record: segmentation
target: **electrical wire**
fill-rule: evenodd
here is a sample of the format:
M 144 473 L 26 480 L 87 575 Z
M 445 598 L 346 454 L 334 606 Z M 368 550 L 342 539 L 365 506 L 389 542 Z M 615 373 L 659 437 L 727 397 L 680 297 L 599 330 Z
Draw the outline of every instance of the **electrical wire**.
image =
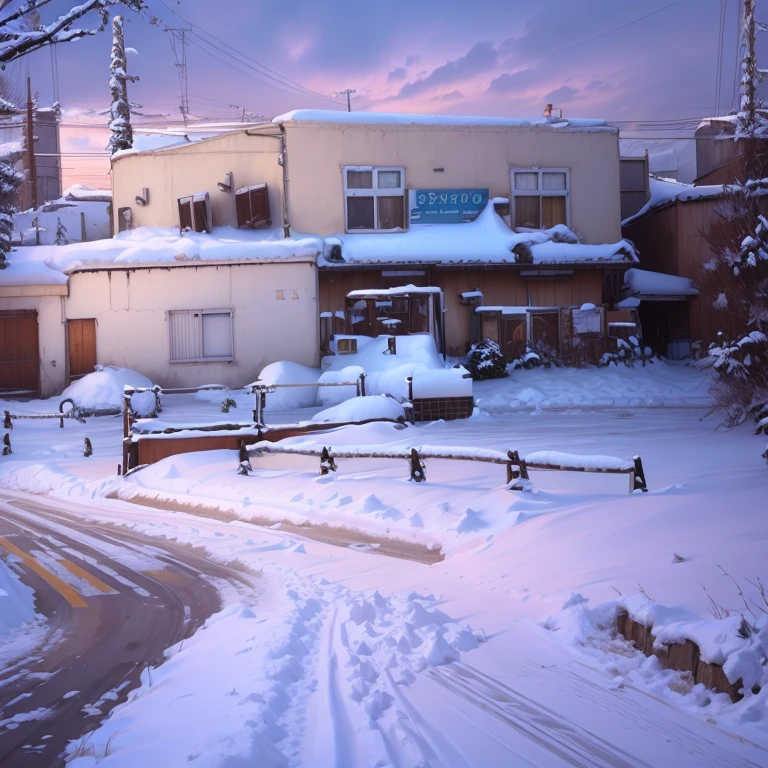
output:
M 685 1 L 686 0 L 676 0 L 666 5 L 651 12 L 626 23 L 582 41 L 546 54 L 536 59 L 526 62 L 526 66 L 529 67 L 544 60 L 579 47 L 617 32 L 664 11 Z
M 720 103 L 721 97 L 722 72 L 724 40 L 726 11 L 726 4 L 727 0 L 721 0 L 720 8 L 719 31 L 718 50 L 715 80 L 715 106 L 714 115 L 719 116 Z
M 192 28 L 192 33 L 198 40 L 232 59 L 237 63 L 248 68 L 261 75 L 291 89 L 291 91 L 286 91 L 273 85 L 271 87 L 296 95 L 310 96 L 338 106 L 338 102 L 325 95 L 306 87 L 258 61 L 252 57 L 191 22 L 175 10 L 164 0 L 159 1 L 175 16 Z M 203 47 L 205 52 L 222 62 L 222 60 Z M 271 84 L 257 77 L 256 79 L 267 85 Z M 222 48 L 211 41 L 215 41 L 226 48 Z M 237 53 L 236 57 L 232 52 Z

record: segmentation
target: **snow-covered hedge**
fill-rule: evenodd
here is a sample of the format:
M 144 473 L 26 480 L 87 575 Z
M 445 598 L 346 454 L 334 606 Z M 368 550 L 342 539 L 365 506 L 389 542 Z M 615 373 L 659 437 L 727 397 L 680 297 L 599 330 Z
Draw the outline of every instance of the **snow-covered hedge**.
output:
M 486 339 L 473 345 L 466 357 L 463 364 L 474 380 L 483 380 L 507 377 L 507 362 L 498 343 L 490 339 Z

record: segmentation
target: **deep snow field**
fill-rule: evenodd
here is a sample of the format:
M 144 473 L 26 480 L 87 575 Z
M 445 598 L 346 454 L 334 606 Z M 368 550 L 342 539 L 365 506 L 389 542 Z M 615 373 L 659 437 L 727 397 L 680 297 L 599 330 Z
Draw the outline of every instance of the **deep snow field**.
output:
M 532 491 L 507 491 L 503 465 L 429 460 L 424 484 L 410 483 L 405 460 L 338 459 L 338 471 L 321 478 L 315 458 L 279 455 L 254 457 L 251 476 L 237 475 L 237 452 L 222 451 L 176 456 L 119 479 L 121 416 L 89 418 L 86 423 L 16 420 L 12 456 L 0 457 L 0 503 L 3 489 L 54 496 L 65 511 L 204 547 L 214 559 L 239 562 L 260 573 L 261 592 L 254 603 L 226 594 L 227 607 L 169 658 L 88 740 L 94 755 L 73 760 L 71 766 L 375 766 L 713 766 L 768 765 L 768 677 L 761 655 L 768 646 L 768 623 L 752 581 L 768 579 L 768 471 L 761 455 L 766 440 L 752 435 L 749 426 L 725 432 L 708 412 L 705 377 L 689 367 L 658 364 L 647 369 L 516 371 L 507 380 L 474 383 L 477 412 L 471 420 L 407 426 L 376 423 L 290 440 L 291 445 L 396 447 L 455 446 L 529 452 L 546 450 L 642 459 L 650 492 L 629 494 L 626 476 L 532 471 Z M 619 602 L 636 614 L 652 612 L 669 637 L 696 636 L 704 656 L 764 686 L 735 704 L 636 652 L 611 630 Z M 164 396 L 163 423 L 249 421 L 254 399 L 241 393 L 212 392 Z M 31 595 L 0 562 L 0 658 L 35 638 Z M 744 605 L 731 576 L 755 604 L 746 618 L 761 631 L 747 643 L 735 636 Z M 59 400 L 1 404 L 16 413 L 54 412 Z M 317 408 L 266 413 L 268 424 L 311 419 Z M 334 546 L 335 528 L 354 529 L 362 544 Z M 296 524 L 330 525 L 318 539 L 297 534 Z M 396 539 L 407 559 L 384 556 L 388 539 Z M 733 617 L 715 623 L 712 600 Z M 225 417 L 218 406 L 229 395 L 238 403 Z M 81 457 L 85 435 L 93 442 L 94 456 Z

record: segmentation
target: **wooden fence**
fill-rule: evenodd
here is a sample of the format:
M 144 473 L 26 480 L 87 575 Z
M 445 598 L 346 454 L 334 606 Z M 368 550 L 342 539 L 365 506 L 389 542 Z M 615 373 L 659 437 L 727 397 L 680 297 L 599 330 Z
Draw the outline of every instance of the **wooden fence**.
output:
M 520 456 L 518 451 L 509 450 L 505 453 L 488 449 L 429 446 L 400 450 L 365 448 L 334 449 L 330 447 L 316 448 L 293 446 L 259 445 L 249 448 L 242 446 L 240 450 L 238 473 L 248 474 L 251 469 L 250 457 L 257 458 L 264 454 L 303 455 L 320 458 L 320 474 L 324 475 L 337 470 L 336 460 L 357 458 L 390 459 L 407 460 L 410 466 L 410 479 L 416 482 L 426 481 L 424 461 L 429 459 L 473 461 L 506 466 L 506 484 L 512 490 L 524 490 L 530 478 L 527 470 L 573 471 L 628 475 L 630 492 L 648 490 L 641 458 L 636 455 L 631 461 L 602 457 L 606 460 L 601 467 L 593 460 L 585 461 L 585 457 L 568 454 L 557 454 L 561 459 L 559 463 L 536 460 L 529 462 Z

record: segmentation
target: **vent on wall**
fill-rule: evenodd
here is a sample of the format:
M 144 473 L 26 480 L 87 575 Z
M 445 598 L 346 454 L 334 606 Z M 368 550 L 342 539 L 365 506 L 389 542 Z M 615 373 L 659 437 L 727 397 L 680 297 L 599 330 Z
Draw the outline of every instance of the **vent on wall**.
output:
M 239 189 L 235 194 L 235 200 L 237 223 L 238 227 L 258 228 L 270 225 L 270 210 L 267 183 Z

